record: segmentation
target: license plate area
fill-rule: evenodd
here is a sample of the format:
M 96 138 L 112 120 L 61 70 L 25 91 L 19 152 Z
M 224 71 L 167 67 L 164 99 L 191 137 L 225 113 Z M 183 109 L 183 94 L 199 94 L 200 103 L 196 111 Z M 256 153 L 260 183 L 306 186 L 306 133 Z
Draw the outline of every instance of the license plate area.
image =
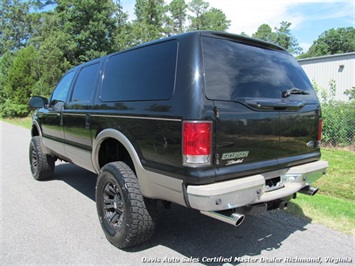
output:
M 279 177 L 277 177 L 265 180 L 265 192 L 268 192 L 283 188 L 284 186 L 283 180 L 282 182 L 280 175 Z

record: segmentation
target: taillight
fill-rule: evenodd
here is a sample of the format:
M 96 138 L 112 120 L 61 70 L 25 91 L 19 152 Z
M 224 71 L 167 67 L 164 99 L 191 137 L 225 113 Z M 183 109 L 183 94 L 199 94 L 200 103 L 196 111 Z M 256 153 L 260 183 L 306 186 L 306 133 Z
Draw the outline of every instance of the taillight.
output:
M 212 122 L 198 121 L 183 121 L 183 163 L 184 165 L 193 167 L 207 165 L 211 165 L 212 140 Z
M 318 135 L 317 140 L 319 143 L 322 139 L 322 131 L 323 125 L 322 118 L 319 119 L 318 130 Z

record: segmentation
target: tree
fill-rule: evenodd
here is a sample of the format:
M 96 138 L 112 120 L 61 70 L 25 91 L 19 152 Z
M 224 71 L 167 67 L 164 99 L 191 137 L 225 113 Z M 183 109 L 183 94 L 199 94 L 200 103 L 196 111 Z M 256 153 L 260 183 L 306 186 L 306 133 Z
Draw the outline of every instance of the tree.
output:
M 133 23 L 133 29 L 132 36 L 134 36 L 134 44 L 138 44 L 150 41 L 156 39 L 161 38 L 164 34 L 168 34 L 167 30 L 165 27 L 167 20 L 166 13 L 167 9 L 164 3 L 164 0 L 137 0 L 135 6 L 135 12 L 136 18 Z
M 275 34 L 276 33 L 272 32 L 272 28 L 267 24 L 263 24 L 259 26 L 257 30 L 253 35 L 252 33 L 252 37 L 255 38 L 269 42 L 275 42 Z
M 7 70 L 7 74 L 6 81 L 2 85 L 4 86 L 3 91 L 5 98 L 5 102 L 3 103 L 1 112 L 2 116 L 26 116 L 29 112 L 28 101 L 33 92 L 33 89 L 37 79 L 38 79 L 34 70 L 36 67 L 34 66 L 36 57 L 36 49 L 32 46 L 27 46 L 27 47 L 17 51 L 15 54 L 13 61 L 11 65 Z
M 13 63 L 14 57 L 12 53 L 8 51 L 7 52 L 3 54 L 0 58 L 0 111 L 2 115 L 2 110 L 4 109 L 4 105 L 6 102 L 7 97 L 7 93 L 5 90 L 6 85 L 7 87 L 9 69 Z
M 41 10 L 47 6 L 50 5 L 54 5 L 56 2 L 56 0 L 33 0 L 29 1 L 31 2 L 33 8 L 37 10 Z
M 230 24 L 230 20 L 227 20 L 226 16 L 222 10 L 216 8 L 212 8 L 202 15 L 203 19 L 203 21 L 202 19 L 204 25 L 202 25 L 201 29 L 204 30 L 226 31 L 229 28 Z
M 302 49 L 299 45 L 297 40 L 291 33 L 290 29 L 291 23 L 286 21 L 281 21 L 279 28 L 275 27 L 274 30 L 276 31 L 272 31 L 271 27 L 267 24 L 262 24 L 258 29 L 252 36 L 254 38 L 260 39 L 269 42 L 274 43 L 283 47 L 289 52 L 293 54 L 299 54 L 302 50 Z
M 302 50 L 296 38 L 291 34 L 291 30 L 290 29 L 291 23 L 286 21 L 282 21 L 279 28 L 275 27 L 275 43 L 285 48 L 289 52 L 293 54 L 300 54 Z
M 246 33 L 244 31 L 240 33 L 241 36 L 250 38 L 250 36 Z
M 76 65 L 104 55 L 113 51 L 113 46 L 114 42 L 112 36 L 115 31 L 115 20 L 113 16 L 114 15 L 115 7 L 111 0 L 58 0 L 55 10 L 58 17 L 59 26 L 58 30 L 63 32 L 64 34 L 68 34 L 75 44 L 72 51 L 73 53 L 73 58 L 67 58 L 72 65 Z
M 0 57 L 7 51 L 14 51 L 23 47 L 25 47 L 31 35 L 31 30 L 29 16 L 30 5 L 28 1 L 14 0 L 3 0 L 0 11 Z
M 169 11 L 171 15 L 171 24 L 172 24 L 170 32 L 173 34 L 183 33 L 185 29 L 184 25 L 187 17 L 187 8 L 188 6 L 184 0 L 173 0 L 168 7 Z
M 132 45 L 131 37 L 132 27 L 130 23 L 128 23 L 128 15 L 125 11 L 124 13 L 120 0 L 118 0 L 113 4 L 115 4 L 115 8 L 114 17 L 116 25 L 115 33 L 113 34 L 114 44 L 113 48 L 115 51 L 119 51 L 124 49 L 127 48 Z
M 355 87 L 352 87 L 352 88 L 345 91 L 344 94 L 348 96 L 349 98 L 349 100 L 355 100 Z
M 36 70 L 39 78 L 36 84 L 36 93 L 45 96 L 49 96 L 54 87 L 63 74 L 79 60 L 76 58 L 77 48 L 77 44 L 74 37 L 70 34 L 68 30 L 65 30 L 63 24 L 65 24 L 59 14 L 53 10 L 48 12 L 43 12 L 39 13 L 37 30 L 31 39 L 30 44 L 38 50 L 36 61 L 38 62 Z
M 225 31 L 229 28 L 230 24 L 230 20 L 228 20 L 222 10 L 215 8 L 209 9 L 209 3 L 202 0 L 192 0 L 188 6 L 189 10 L 191 11 L 193 15 L 189 15 L 188 17 L 190 21 L 190 26 L 189 24 L 188 30 L 192 31 L 195 30 L 210 30 Z
M 192 0 L 189 4 L 188 6 L 190 11 L 193 13 L 193 16 L 189 15 L 190 25 L 189 30 L 201 30 L 204 25 L 203 18 L 203 14 L 206 13 L 209 7 L 209 3 L 202 0 Z
M 324 32 L 319 36 L 317 40 L 314 41 L 312 45 L 307 52 L 301 55 L 300 58 L 313 57 L 343 53 L 351 52 L 355 51 L 355 27 L 351 27 L 343 28 L 345 27 L 336 29 L 333 28 Z

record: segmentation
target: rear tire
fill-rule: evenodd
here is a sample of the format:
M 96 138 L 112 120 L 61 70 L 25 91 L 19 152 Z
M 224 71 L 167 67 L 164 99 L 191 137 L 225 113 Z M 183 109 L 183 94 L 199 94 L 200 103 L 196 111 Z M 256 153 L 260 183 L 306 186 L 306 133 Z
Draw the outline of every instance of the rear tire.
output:
M 121 249 L 131 247 L 144 242 L 151 238 L 154 232 L 157 218 L 156 205 L 155 201 L 144 198 L 141 193 L 138 181 L 133 171 L 123 162 L 113 162 L 105 165 L 101 170 L 98 177 L 96 189 L 96 203 L 99 220 L 106 237 L 113 245 Z
M 54 170 L 56 158 L 53 157 L 49 155 L 44 154 L 42 149 L 40 137 L 38 136 L 33 136 L 30 143 L 29 153 L 29 157 L 31 172 L 34 179 L 39 181 L 42 180 L 49 179 L 54 177 Z

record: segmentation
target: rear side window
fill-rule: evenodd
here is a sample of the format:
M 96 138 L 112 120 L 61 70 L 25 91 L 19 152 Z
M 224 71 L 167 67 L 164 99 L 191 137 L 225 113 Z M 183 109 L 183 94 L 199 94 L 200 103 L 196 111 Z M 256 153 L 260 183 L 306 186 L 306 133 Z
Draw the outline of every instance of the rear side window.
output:
M 282 92 L 293 88 L 297 88 L 309 92 L 308 99 L 315 99 L 316 97 L 308 78 L 296 60 L 289 54 L 282 52 L 239 43 L 227 40 L 205 37 L 203 37 L 203 43 L 206 83 L 206 95 L 208 99 L 219 100 L 233 101 L 237 99 L 250 98 L 282 98 Z
M 77 79 L 75 83 L 74 88 L 70 102 L 90 102 L 90 101 L 95 84 L 96 79 L 99 69 L 100 65 L 101 64 L 98 63 L 91 65 L 82 68 Z
M 178 43 L 174 40 L 129 51 L 119 54 L 111 56 L 108 61 L 104 75 L 101 93 L 101 101 L 107 102 L 112 101 L 166 100 L 172 97 L 174 89 Z

